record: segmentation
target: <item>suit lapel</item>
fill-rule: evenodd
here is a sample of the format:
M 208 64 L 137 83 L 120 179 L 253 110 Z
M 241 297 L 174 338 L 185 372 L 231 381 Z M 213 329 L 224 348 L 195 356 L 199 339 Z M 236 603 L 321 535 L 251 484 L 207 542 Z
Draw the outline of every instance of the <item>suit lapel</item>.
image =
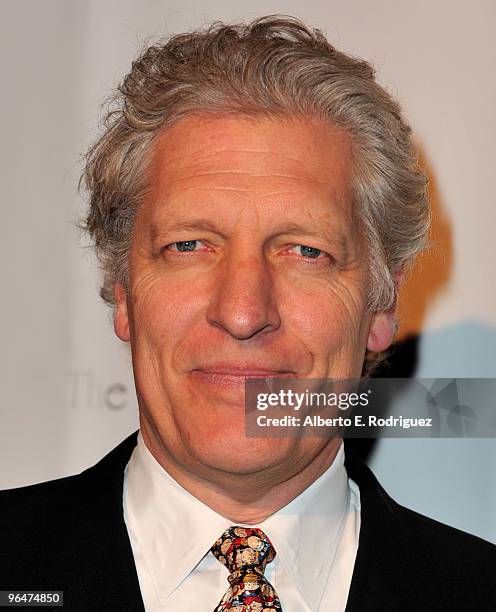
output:
M 134 612 L 145 611 L 142 599 L 132 551 L 123 514 L 123 481 L 125 467 L 136 444 L 136 431 L 98 463 L 81 474 L 85 494 L 91 502 L 88 506 L 90 515 L 85 518 L 85 524 L 90 527 L 75 536 L 84 537 L 86 541 L 76 543 L 81 552 L 81 574 L 74 580 L 64 602 L 70 610 L 85 612 L 89 610 L 114 610 Z
M 438 595 L 435 591 L 427 571 L 419 561 L 419 556 L 414 539 L 404 524 L 402 508 L 388 496 L 369 469 L 359 456 L 350 449 L 346 448 L 345 463 L 349 476 L 359 485 L 361 504 L 361 522 L 358 551 L 347 604 L 346 612 L 361 612 L 365 610 L 396 611 L 403 611 L 407 609 L 432 609 L 432 602 L 438 600 Z

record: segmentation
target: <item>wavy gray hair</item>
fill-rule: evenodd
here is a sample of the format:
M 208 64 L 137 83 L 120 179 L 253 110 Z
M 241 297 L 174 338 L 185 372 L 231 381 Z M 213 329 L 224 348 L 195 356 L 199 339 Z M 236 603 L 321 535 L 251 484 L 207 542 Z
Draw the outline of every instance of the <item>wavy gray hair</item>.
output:
M 260 18 L 248 24 L 228 25 L 217 23 L 200 30 L 175 36 L 145 49 L 136 60 L 114 96 L 105 119 L 105 132 L 88 151 L 81 183 L 89 193 L 89 210 L 83 225 L 93 239 L 104 276 L 100 294 L 107 303 L 114 304 L 113 285 L 118 281 L 128 288 L 128 257 L 136 212 L 146 190 L 147 160 L 155 137 L 174 122 L 192 113 L 316 116 L 345 129 L 351 137 L 354 173 L 354 201 L 363 232 L 368 241 L 371 279 L 368 305 L 371 310 L 386 310 L 394 304 L 396 293 L 394 274 L 396 270 L 408 266 L 425 245 L 429 224 L 426 175 L 418 168 L 417 155 L 411 139 L 411 130 L 402 117 L 398 103 L 374 79 L 374 71 L 369 63 L 336 50 L 319 30 L 309 28 L 297 18 L 273 15 Z

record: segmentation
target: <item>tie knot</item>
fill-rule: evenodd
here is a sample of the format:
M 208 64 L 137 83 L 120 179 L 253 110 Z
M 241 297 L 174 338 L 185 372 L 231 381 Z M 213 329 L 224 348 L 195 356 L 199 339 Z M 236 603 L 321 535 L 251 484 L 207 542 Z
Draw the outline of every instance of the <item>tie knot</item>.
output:
M 211 548 L 213 555 L 229 569 L 228 580 L 231 585 L 214 612 L 226 612 L 230 610 L 248 611 L 253 612 L 281 612 L 281 604 L 274 589 L 264 576 L 265 565 L 274 559 L 276 553 L 270 541 L 264 532 L 260 529 L 234 526 L 226 530 Z
M 262 574 L 267 564 L 273 560 L 276 554 L 274 548 L 266 535 L 262 530 L 255 528 L 249 528 L 234 526 L 226 530 L 214 544 L 211 549 L 215 557 L 228 568 L 229 572 L 232 574 L 242 569 L 253 569 Z

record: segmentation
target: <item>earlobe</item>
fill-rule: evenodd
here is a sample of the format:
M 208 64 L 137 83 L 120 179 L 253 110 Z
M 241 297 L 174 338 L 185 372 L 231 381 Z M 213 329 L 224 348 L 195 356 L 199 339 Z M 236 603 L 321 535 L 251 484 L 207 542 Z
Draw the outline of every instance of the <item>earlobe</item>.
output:
M 116 334 L 122 341 L 127 342 L 130 340 L 128 311 L 127 306 L 127 295 L 125 289 L 121 283 L 115 283 L 113 288 L 115 302 L 116 304 L 114 312 L 114 330 Z
M 386 350 L 391 344 L 393 341 L 395 333 L 395 309 L 388 311 L 378 312 L 373 315 L 367 343 L 367 350 L 374 352 L 378 352 Z
M 387 350 L 393 341 L 396 331 L 396 300 L 390 310 L 377 312 L 373 315 L 368 337 L 367 346 L 368 351 L 377 352 Z M 396 290 L 396 294 L 403 279 L 404 272 L 402 268 L 398 268 L 393 275 Z

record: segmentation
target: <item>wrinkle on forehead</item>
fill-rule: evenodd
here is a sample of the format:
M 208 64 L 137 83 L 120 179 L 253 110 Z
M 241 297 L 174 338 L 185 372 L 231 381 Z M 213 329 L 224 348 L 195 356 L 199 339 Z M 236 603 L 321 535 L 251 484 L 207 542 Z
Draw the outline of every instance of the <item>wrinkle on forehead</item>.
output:
M 313 198 L 317 195 L 324 198 L 338 201 L 343 199 L 344 194 L 335 189 L 332 182 L 316 180 L 306 176 L 296 176 L 287 174 L 226 171 L 205 172 L 169 173 L 165 171 L 163 177 L 158 177 L 155 186 L 155 196 L 157 201 L 162 201 L 179 196 L 197 192 L 201 198 L 206 193 L 212 194 L 226 192 L 237 194 L 241 197 L 248 196 L 264 199 L 271 197 L 292 198 L 296 191 L 302 196 Z
M 220 190 L 265 197 L 289 194 L 307 192 L 310 197 L 318 195 L 340 201 L 349 200 L 350 172 L 350 142 L 347 134 L 342 130 L 320 120 L 310 119 L 304 121 L 288 118 L 257 118 L 235 117 L 199 118 L 194 116 L 183 119 L 162 133 L 156 141 L 150 171 L 152 199 L 163 202 L 171 196 L 191 191 L 202 192 Z
M 342 173 L 347 171 L 347 162 L 350 158 L 351 142 L 347 132 L 319 119 L 309 118 L 304 120 L 288 117 L 283 118 L 211 117 L 201 117 L 191 116 L 180 121 L 160 134 L 155 143 L 152 163 L 157 173 L 172 171 L 180 175 L 186 171 L 200 174 L 203 166 L 207 165 L 210 173 L 214 167 L 217 172 L 237 172 L 263 176 L 267 163 L 276 169 L 279 165 L 281 171 L 275 174 L 288 175 L 288 169 L 295 178 L 311 178 L 318 182 L 328 182 L 330 176 L 337 172 Z M 333 165 L 324 162 L 328 157 L 333 159 Z M 339 160 L 336 157 L 336 149 L 340 150 Z M 329 151 L 329 144 L 333 149 L 333 155 Z M 274 133 L 279 137 L 274 139 Z
M 302 159 L 285 154 L 280 151 L 274 152 L 268 149 L 260 148 L 255 148 L 230 146 L 219 147 L 216 151 L 211 151 L 209 145 L 199 147 L 187 152 L 178 152 L 177 148 L 173 146 L 169 147 L 170 149 L 167 154 L 168 161 L 180 161 L 184 159 L 188 159 L 188 162 L 197 157 L 207 160 L 214 158 L 223 153 L 228 152 L 234 154 L 264 154 L 269 155 L 274 154 L 289 161 L 293 161 L 299 164 Z M 169 146 L 168 139 L 170 136 L 170 129 L 158 137 L 155 146 L 157 152 L 162 153 L 164 147 Z M 193 137 L 191 144 L 194 145 L 195 141 Z M 311 164 L 311 159 L 306 161 Z

